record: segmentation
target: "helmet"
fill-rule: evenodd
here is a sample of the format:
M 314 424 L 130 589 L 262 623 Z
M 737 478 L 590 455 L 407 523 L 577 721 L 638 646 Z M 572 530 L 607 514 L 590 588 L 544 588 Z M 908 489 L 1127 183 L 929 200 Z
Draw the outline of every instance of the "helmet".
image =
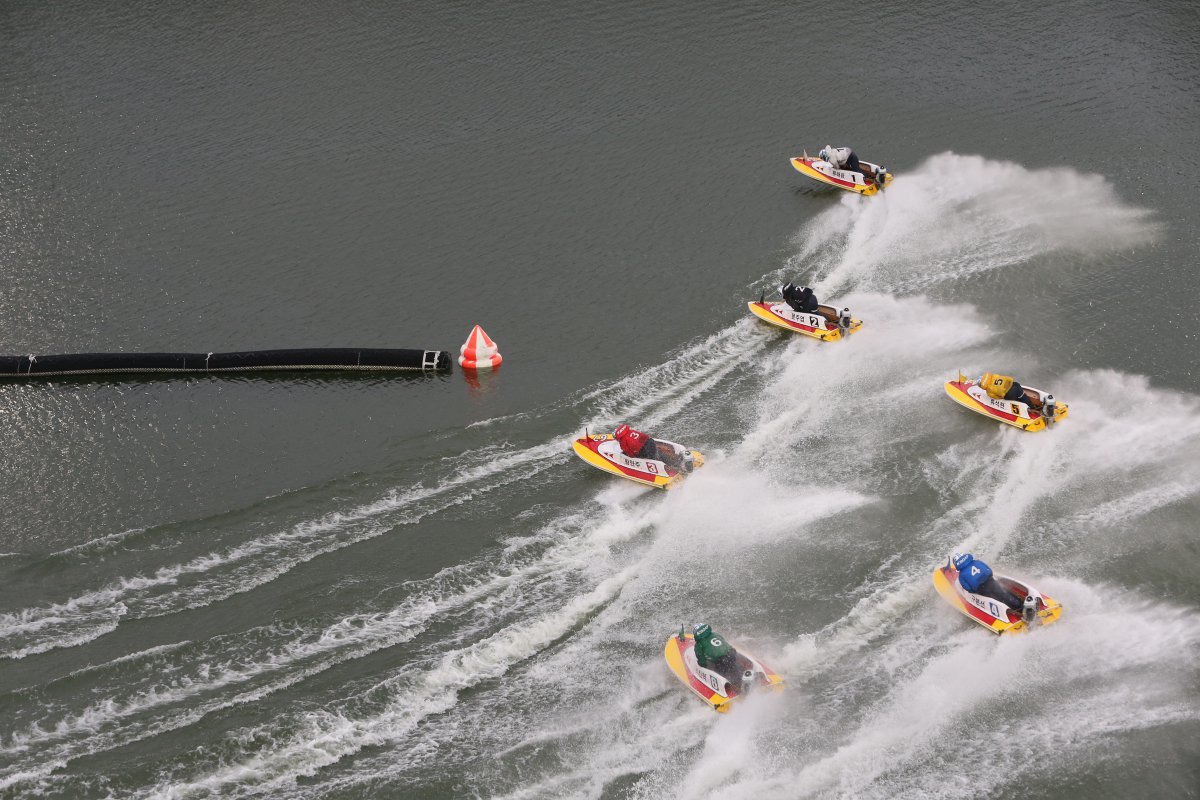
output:
M 960 571 L 968 565 L 974 560 L 972 553 L 955 553 L 953 557 L 953 564 L 956 570 Z
M 620 439 L 623 436 L 628 433 L 630 429 L 628 425 L 624 423 L 618 426 L 614 432 L 614 438 Z
M 698 623 L 693 626 L 693 636 L 698 639 L 711 636 L 712 632 L 711 626 L 707 623 Z
M 825 147 L 818 151 L 818 158 L 822 160 L 828 160 L 830 146 L 826 145 Z

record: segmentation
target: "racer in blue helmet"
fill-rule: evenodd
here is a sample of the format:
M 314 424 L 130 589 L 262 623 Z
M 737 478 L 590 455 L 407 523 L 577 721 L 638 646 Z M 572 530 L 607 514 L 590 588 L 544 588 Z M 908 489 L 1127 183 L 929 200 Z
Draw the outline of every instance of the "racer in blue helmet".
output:
M 956 553 L 951 561 L 958 572 L 958 582 L 966 591 L 994 599 L 1015 610 L 1020 610 L 1022 601 L 1012 592 L 994 579 L 992 569 L 984 562 L 976 558 L 970 553 Z

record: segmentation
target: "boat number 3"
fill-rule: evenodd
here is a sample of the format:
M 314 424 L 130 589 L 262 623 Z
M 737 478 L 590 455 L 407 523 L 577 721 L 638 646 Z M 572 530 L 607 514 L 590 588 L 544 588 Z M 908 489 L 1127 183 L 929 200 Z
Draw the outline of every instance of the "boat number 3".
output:
M 653 462 L 647 461 L 646 465 L 647 471 L 653 474 L 658 474 L 658 470 L 656 464 Z

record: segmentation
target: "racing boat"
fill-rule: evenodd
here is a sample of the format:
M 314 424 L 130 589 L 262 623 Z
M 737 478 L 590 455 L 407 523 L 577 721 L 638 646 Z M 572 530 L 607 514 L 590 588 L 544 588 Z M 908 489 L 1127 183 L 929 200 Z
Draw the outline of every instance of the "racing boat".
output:
M 947 394 L 961 405 L 986 416 L 1029 432 L 1042 431 L 1052 424 L 1066 417 L 1068 413 L 1068 404 L 1057 402 L 1050 393 L 1025 385 L 1021 385 L 1031 403 L 997 399 L 990 396 L 980 384 L 980 380 L 967 379 L 960 373 L 957 379 L 945 383 L 944 387 Z
M 801 157 L 794 157 L 790 159 L 792 166 L 799 172 L 819 182 L 866 196 L 874 195 L 892 182 L 893 175 L 883 167 L 860 159 L 859 164 L 866 167 L 876 176 L 870 179 L 860 172 L 836 169 L 827 161 L 809 155 L 805 152 Z
M 825 341 L 838 341 L 858 331 L 862 326 L 862 320 L 851 317 L 849 309 L 844 307 L 840 313 L 835 307 L 819 304 L 817 313 L 796 312 L 786 301 L 766 302 L 765 295 L 756 302 L 749 302 L 748 306 L 752 314 L 770 324 L 798 333 Z
M 573 442 L 573 450 L 581 459 L 599 469 L 642 484 L 659 488 L 671 488 L 679 484 L 691 470 L 703 466 L 705 457 L 697 451 L 689 450 L 681 445 L 661 439 L 654 440 L 659 449 L 671 448 L 678 459 L 681 469 L 664 461 L 629 457 L 623 453 L 618 442 L 611 434 L 586 434 Z
M 949 603 L 970 618 L 998 635 L 1028 630 L 1035 624 L 1048 625 L 1058 620 L 1062 612 L 1061 604 L 1020 580 L 995 573 L 991 577 L 1023 601 L 1020 610 L 1010 609 L 991 597 L 969 592 L 958 582 L 958 572 L 948 557 L 946 563 L 933 571 L 933 582 L 939 594 Z
M 672 672 L 693 692 L 718 712 L 727 712 L 735 700 L 755 691 L 781 692 L 785 685 L 783 679 L 741 648 L 734 647 L 740 674 L 731 678 L 712 670 L 700 667 L 694 653 L 695 637 L 681 628 L 680 632 L 669 637 L 665 645 L 664 656 Z

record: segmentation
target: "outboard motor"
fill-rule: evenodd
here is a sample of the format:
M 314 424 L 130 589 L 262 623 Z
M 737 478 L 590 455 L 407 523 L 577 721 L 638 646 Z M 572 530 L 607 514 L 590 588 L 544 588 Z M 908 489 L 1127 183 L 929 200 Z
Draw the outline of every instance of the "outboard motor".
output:
M 874 181 L 877 187 L 881 189 L 885 186 L 887 171 L 885 167 L 879 166 L 876 171 Z
M 1022 617 L 1026 625 L 1031 626 L 1036 619 L 1037 611 L 1037 599 L 1032 593 L 1028 593 L 1024 599 L 1022 610 Z
M 740 693 L 745 694 L 755 687 L 754 676 L 754 671 L 750 669 L 743 670 Z
M 1056 404 L 1053 395 L 1047 394 L 1044 399 L 1042 411 L 1043 416 L 1048 424 L 1055 422 L 1056 416 Z
M 851 323 L 851 316 L 849 308 L 843 308 L 838 319 L 838 324 L 841 335 L 844 338 L 848 336 Z

